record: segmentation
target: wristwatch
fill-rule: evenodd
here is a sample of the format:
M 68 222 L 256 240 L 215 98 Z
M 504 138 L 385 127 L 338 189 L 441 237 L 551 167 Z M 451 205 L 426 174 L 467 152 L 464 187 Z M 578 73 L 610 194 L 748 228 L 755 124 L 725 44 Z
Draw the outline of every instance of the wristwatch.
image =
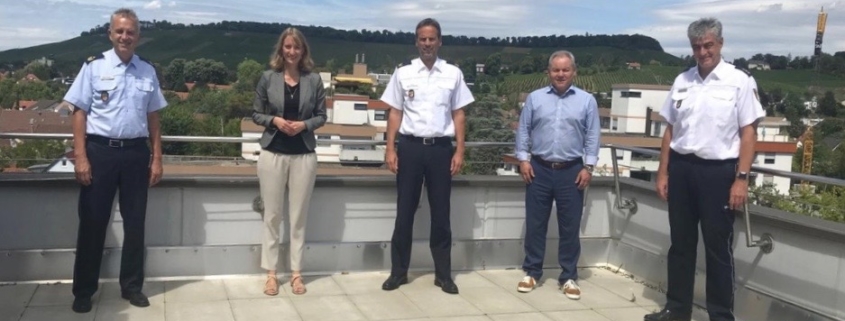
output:
M 594 170 L 594 166 L 592 165 L 585 165 L 584 167 L 587 171 L 588 173 L 592 174 Z
M 741 171 L 737 173 L 736 178 L 742 180 L 748 180 L 749 176 L 749 173 L 747 172 L 741 172 Z

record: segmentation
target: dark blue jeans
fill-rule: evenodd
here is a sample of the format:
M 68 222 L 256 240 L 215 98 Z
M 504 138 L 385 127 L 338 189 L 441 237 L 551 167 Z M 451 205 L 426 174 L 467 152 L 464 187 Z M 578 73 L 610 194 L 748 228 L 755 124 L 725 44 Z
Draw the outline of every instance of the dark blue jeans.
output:
M 526 230 L 524 248 L 526 256 L 523 265 L 523 269 L 527 275 L 539 280 L 543 273 L 543 264 L 546 247 L 547 230 L 553 202 L 557 205 L 557 217 L 559 233 L 558 254 L 558 260 L 562 270 L 558 280 L 562 283 L 570 279 L 577 280 L 577 264 L 580 254 L 579 228 L 581 221 L 583 202 L 583 190 L 579 190 L 575 182 L 579 173 L 583 169 L 583 164 L 579 163 L 560 169 L 551 169 L 532 159 L 531 163 L 535 176 L 531 184 L 526 185 L 525 207 L 526 211 Z

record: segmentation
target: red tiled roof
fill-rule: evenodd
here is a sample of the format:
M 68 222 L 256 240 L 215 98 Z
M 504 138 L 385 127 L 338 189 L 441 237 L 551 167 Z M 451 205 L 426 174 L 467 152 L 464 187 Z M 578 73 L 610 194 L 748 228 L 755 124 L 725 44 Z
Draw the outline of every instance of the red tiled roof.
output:
M 388 110 L 392 107 L 390 105 L 380 100 L 369 100 L 368 103 L 368 109 L 377 110 Z
M 0 110 L 0 132 L 37 133 L 72 133 L 72 118 L 50 111 L 3 110 Z
M 755 143 L 755 151 L 759 153 L 762 152 L 777 153 L 790 154 L 794 154 L 797 149 L 797 142 L 759 142 L 759 141 Z

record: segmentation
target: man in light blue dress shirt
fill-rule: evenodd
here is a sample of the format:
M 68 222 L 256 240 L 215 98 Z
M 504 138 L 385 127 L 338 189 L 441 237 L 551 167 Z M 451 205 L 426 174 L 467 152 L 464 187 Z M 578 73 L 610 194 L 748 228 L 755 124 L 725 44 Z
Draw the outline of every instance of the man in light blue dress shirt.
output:
M 591 179 L 593 169 L 598 159 L 600 131 L 599 115 L 596 100 L 591 94 L 572 85 L 577 72 L 574 55 L 567 51 L 557 51 L 550 56 L 548 70 L 550 86 L 536 90 L 528 95 L 521 113 L 516 139 L 516 153 L 520 163 L 520 172 L 526 184 L 525 207 L 526 211 L 525 258 L 523 265 L 526 276 L 518 283 L 518 292 L 531 292 L 542 275 L 548 223 L 553 202 L 556 203 L 559 233 L 558 256 L 562 271 L 558 279 L 564 294 L 571 299 L 579 299 L 581 293 L 577 281 L 576 267 L 580 254 L 579 229 L 583 204 L 583 193 Z
M 75 297 L 72 308 L 75 312 L 86 313 L 92 309 L 92 296 L 97 290 L 105 236 L 112 210 L 113 202 L 119 188 L 119 204 L 124 227 L 124 233 L 120 277 L 121 296 L 134 306 L 143 307 L 150 306 L 147 297 L 141 292 L 144 279 L 144 229 L 148 188 L 158 182 L 162 175 L 161 135 L 158 111 L 167 105 L 160 88 L 153 65 L 134 54 L 139 36 L 139 19 L 131 9 L 120 9 L 112 14 L 108 36 L 114 48 L 87 59 L 64 98 L 65 103 L 73 105 L 73 126 L 76 180 L 81 184 L 78 209 L 79 223 L 72 291 Z

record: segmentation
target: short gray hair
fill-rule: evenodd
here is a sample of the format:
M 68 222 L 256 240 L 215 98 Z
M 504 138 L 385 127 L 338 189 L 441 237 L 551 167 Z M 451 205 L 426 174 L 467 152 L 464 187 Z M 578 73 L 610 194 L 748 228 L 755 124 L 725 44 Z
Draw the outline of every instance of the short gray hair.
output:
M 138 18 L 136 14 L 132 9 L 126 8 L 120 8 L 113 13 L 110 18 L 110 26 L 112 21 L 120 17 L 125 18 L 131 20 L 135 22 L 136 32 L 140 32 L 140 23 Z
M 688 37 L 690 40 L 694 40 L 702 38 L 708 33 L 710 33 L 720 40 L 722 39 L 722 24 L 718 19 L 710 17 L 712 18 L 702 18 L 691 23 L 688 28 Z
M 576 65 L 574 54 L 569 51 L 565 50 L 558 50 L 551 54 L 550 59 L 549 57 L 548 65 L 551 66 L 552 62 L 556 59 L 561 57 L 565 57 L 569 59 L 572 63 L 574 69 L 577 69 L 577 63 Z

